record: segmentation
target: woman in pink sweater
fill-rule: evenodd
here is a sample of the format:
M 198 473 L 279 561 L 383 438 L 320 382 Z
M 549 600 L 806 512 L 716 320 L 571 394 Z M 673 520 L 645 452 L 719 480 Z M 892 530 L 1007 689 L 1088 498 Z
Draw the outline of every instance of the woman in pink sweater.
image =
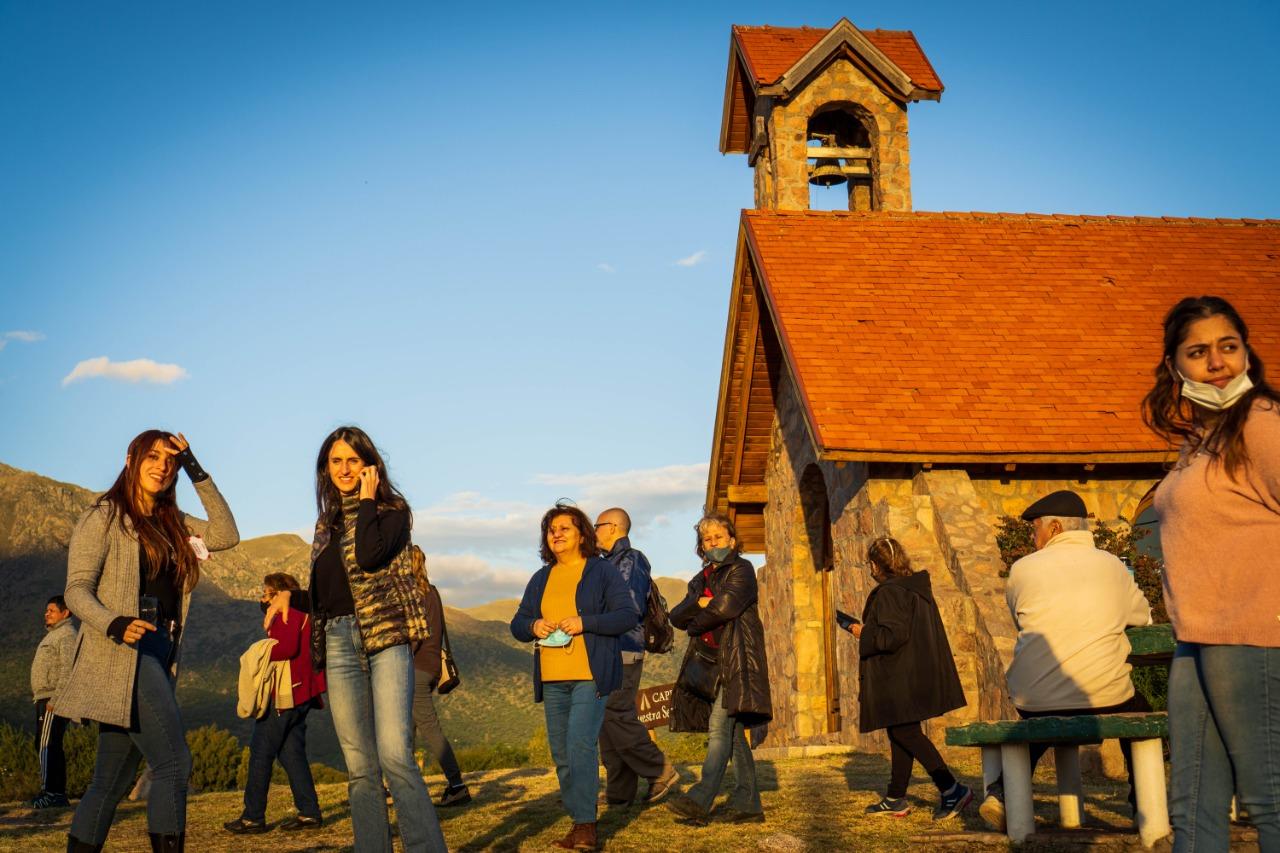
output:
M 1266 383 L 1262 362 L 1250 346 L 1246 324 L 1226 299 L 1207 296 L 1180 300 L 1164 319 L 1164 357 L 1155 372 L 1155 384 L 1142 403 L 1145 422 L 1159 435 L 1182 444 L 1177 461 L 1154 495 L 1165 562 L 1164 593 L 1178 644 L 1170 675 L 1168 699 L 1172 767 L 1170 810 L 1175 833 L 1174 851 L 1228 850 L 1228 809 L 1234 791 L 1257 829 L 1261 851 L 1280 851 L 1280 787 L 1274 775 L 1280 767 L 1280 395 Z

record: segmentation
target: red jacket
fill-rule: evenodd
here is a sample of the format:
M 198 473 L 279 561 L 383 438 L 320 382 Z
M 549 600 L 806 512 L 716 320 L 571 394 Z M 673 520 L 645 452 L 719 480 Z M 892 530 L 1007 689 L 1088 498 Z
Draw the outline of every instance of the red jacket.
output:
M 313 672 L 310 649 L 312 621 L 310 615 L 290 607 L 287 612 L 287 622 L 277 614 L 268 629 L 268 636 L 276 641 L 276 645 L 272 647 L 270 657 L 272 661 L 289 660 L 293 686 L 293 695 L 295 707 L 313 698 L 317 698 L 317 707 L 322 707 L 319 698 L 327 689 L 324 672 Z

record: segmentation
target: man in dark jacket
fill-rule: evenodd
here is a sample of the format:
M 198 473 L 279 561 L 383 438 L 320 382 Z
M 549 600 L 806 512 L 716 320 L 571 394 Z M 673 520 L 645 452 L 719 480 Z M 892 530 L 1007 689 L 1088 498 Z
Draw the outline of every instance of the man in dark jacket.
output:
M 623 683 L 609 695 L 599 739 L 602 762 L 606 769 L 605 797 L 610 805 L 630 804 L 636 796 L 639 777 L 650 781 L 644 803 L 654 803 L 664 798 L 678 778 L 676 770 L 650 737 L 648 731 L 637 717 L 637 697 L 644 666 L 644 627 L 642 622 L 618 638 L 623 666 Z M 643 553 L 631 547 L 629 539 L 631 520 L 625 510 L 616 507 L 601 512 L 595 524 L 597 543 L 606 559 L 616 566 L 629 587 L 637 609 L 642 616 L 646 611 L 651 575 L 649 563 Z

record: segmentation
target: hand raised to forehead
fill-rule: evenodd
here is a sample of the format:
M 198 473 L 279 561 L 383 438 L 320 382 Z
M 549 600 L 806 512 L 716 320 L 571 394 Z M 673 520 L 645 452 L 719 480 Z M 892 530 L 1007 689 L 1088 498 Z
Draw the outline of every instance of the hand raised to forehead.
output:
M 171 456 L 176 455 L 189 448 L 189 443 L 180 432 L 170 437 L 169 441 L 161 446 L 163 452 Z

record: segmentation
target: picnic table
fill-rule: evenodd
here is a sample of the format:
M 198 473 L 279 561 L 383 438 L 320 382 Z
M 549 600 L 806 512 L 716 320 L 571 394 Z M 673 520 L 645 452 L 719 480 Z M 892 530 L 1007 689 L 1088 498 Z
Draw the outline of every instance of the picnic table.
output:
M 1060 717 L 1038 717 L 1024 720 L 987 722 L 946 729 L 947 745 L 981 747 L 984 789 L 999 777 L 1003 776 L 1006 833 L 1012 843 L 1022 843 L 1035 829 L 1031 782 L 1030 743 L 1050 744 L 1054 751 L 1058 783 L 1060 824 L 1064 827 L 1082 826 L 1083 789 L 1080 771 L 1079 746 L 1111 738 L 1131 739 L 1138 830 L 1143 846 L 1150 847 L 1170 832 L 1168 816 L 1162 741 L 1168 736 L 1167 713 L 1155 712 L 1143 714 L 1119 714 Z M 1176 646 L 1170 625 L 1151 625 L 1127 630 L 1132 649 L 1129 661 L 1134 666 L 1168 665 Z

